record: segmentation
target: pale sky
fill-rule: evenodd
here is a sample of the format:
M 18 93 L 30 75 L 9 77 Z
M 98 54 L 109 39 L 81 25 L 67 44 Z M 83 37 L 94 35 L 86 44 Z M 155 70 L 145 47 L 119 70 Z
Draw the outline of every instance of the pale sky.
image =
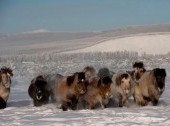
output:
M 130 25 L 158 24 L 166 23 L 170 23 L 170 0 L 0 0 L 0 33 L 18 33 L 31 31 L 41 29 L 46 29 L 50 31 L 70 31 L 74 32 L 85 31 L 98 31 L 107 30 Z

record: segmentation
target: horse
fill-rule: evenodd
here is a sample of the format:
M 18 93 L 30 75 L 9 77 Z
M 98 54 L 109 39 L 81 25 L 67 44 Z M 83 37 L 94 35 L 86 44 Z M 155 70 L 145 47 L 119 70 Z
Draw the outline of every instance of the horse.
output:
M 0 109 L 2 109 L 6 108 L 7 104 L 7 101 L 9 97 L 10 93 L 11 79 L 11 78 L 13 75 L 13 73 L 11 69 L 6 67 L 2 67 L 0 70 Z

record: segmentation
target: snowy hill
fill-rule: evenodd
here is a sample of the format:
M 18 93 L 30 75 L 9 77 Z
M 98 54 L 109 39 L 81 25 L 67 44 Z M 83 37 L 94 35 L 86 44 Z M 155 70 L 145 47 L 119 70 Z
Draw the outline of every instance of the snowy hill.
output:
M 161 24 L 163 25 L 158 25 L 138 26 L 130 26 L 116 29 L 98 32 L 82 32 L 78 33 L 64 32 L 52 32 L 45 29 L 41 29 L 33 31 L 18 34 L 14 34 L 10 35 L 0 34 L 0 56 L 5 55 L 11 55 L 30 54 L 35 54 L 40 53 L 38 54 L 52 52 L 58 53 L 77 49 L 81 49 L 84 48 L 89 47 L 107 40 L 114 40 L 120 38 L 129 37 L 133 37 L 137 35 L 143 35 L 165 33 L 170 33 L 170 24 Z M 128 50 L 127 46 L 125 50 Z
M 124 51 L 131 51 L 138 52 L 140 55 L 144 53 L 151 54 L 165 54 L 169 52 L 170 52 L 170 46 L 169 42 L 170 38 L 170 34 L 168 33 L 164 34 L 158 33 L 153 33 L 155 34 L 142 35 L 132 36 L 121 38 L 119 38 L 111 40 L 107 40 L 98 44 L 96 44 L 92 46 L 86 48 L 80 49 L 73 51 L 68 51 L 68 53 L 72 53 L 87 52 L 107 52 Z

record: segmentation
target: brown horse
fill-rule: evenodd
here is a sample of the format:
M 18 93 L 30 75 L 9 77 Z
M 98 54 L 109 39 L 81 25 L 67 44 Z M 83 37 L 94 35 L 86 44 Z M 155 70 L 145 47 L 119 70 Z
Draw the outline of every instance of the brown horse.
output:
M 112 77 L 113 84 L 112 82 L 111 88 L 112 94 L 112 99 L 110 99 L 117 102 L 119 103 L 117 103 L 119 107 L 121 107 L 125 105 L 126 105 L 126 104 L 131 96 L 133 95 L 134 89 L 134 83 L 131 77 L 128 73 L 124 72 L 120 72 L 120 73 L 113 74 L 115 75 Z M 119 101 L 116 101 L 117 100 Z
M 84 94 L 86 93 L 87 89 L 88 82 L 86 81 L 85 74 L 84 72 L 77 72 L 75 73 L 71 76 L 66 76 L 61 79 L 58 84 L 56 88 L 56 95 L 58 99 L 58 100 L 61 104 L 61 106 L 63 110 L 64 111 L 65 111 L 69 108 L 71 108 L 73 110 L 77 109 L 77 105 L 79 97 Z
M 145 72 L 139 80 L 135 86 L 134 95 L 135 100 L 137 105 L 141 106 L 145 106 L 146 105 L 150 102 L 152 102 L 153 105 L 157 105 L 160 97 L 164 91 L 165 87 L 165 83 L 166 73 L 165 69 L 156 68 L 150 71 Z
M 83 95 L 81 97 L 79 101 L 79 107 L 91 109 L 93 109 L 97 107 L 97 103 L 99 103 L 101 107 L 101 108 L 105 108 L 108 103 L 109 98 L 111 90 L 110 91 L 110 86 L 112 82 L 111 78 L 109 77 L 99 78 L 101 77 L 94 77 L 88 85 L 87 88 L 87 92 Z
M 0 69 L 0 109 L 6 108 L 8 97 L 9 99 L 10 89 L 11 82 L 11 78 L 13 75 L 12 70 L 10 68 L 4 67 Z

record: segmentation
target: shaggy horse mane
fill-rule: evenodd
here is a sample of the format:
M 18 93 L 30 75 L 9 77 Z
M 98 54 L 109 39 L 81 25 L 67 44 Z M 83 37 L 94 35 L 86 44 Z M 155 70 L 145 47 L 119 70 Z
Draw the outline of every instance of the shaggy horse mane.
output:
M 112 82 L 111 78 L 108 76 L 106 77 L 100 78 L 98 81 L 98 86 L 101 86 L 99 85 L 104 84 L 104 86 L 110 85 Z
M 161 76 L 162 77 L 166 77 L 166 73 L 165 69 L 155 68 L 154 70 L 153 68 L 154 74 L 155 77 Z
M 133 68 L 137 67 L 140 68 L 144 68 L 144 66 L 143 62 L 136 62 L 133 64 Z
M 161 80 L 165 79 L 166 75 L 166 73 L 165 69 L 158 68 L 154 68 L 156 69 L 153 69 L 153 72 L 157 82 L 158 87 L 161 89 L 163 89 L 165 84 L 166 83 Z
M 38 75 L 40 76 L 37 76 L 35 81 L 35 85 L 39 87 L 45 87 L 43 86 L 47 85 L 47 81 L 45 79 L 42 75 Z
M 13 74 L 12 70 L 8 67 L 7 69 L 7 67 L 3 67 L 0 69 L 0 73 L 4 73 L 7 74 L 7 73 L 11 75 L 9 76 L 13 76 Z
M 85 82 L 85 73 L 83 72 L 78 72 L 74 73 L 72 76 L 68 76 L 67 78 L 67 82 L 68 86 L 71 86 L 74 81 L 76 74 L 78 76 L 78 80 L 81 80 L 79 81 L 84 80 Z
M 91 71 L 96 72 L 95 68 L 91 66 L 86 66 L 83 70 L 84 72 L 89 71 Z
M 143 72 L 147 71 L 146 70 L 144 67 L 144 65 L 142 61 L 138 62 L 136 62 L 133 64 L 133 68 L 138 68 L 142 69 L 143 67 Z

